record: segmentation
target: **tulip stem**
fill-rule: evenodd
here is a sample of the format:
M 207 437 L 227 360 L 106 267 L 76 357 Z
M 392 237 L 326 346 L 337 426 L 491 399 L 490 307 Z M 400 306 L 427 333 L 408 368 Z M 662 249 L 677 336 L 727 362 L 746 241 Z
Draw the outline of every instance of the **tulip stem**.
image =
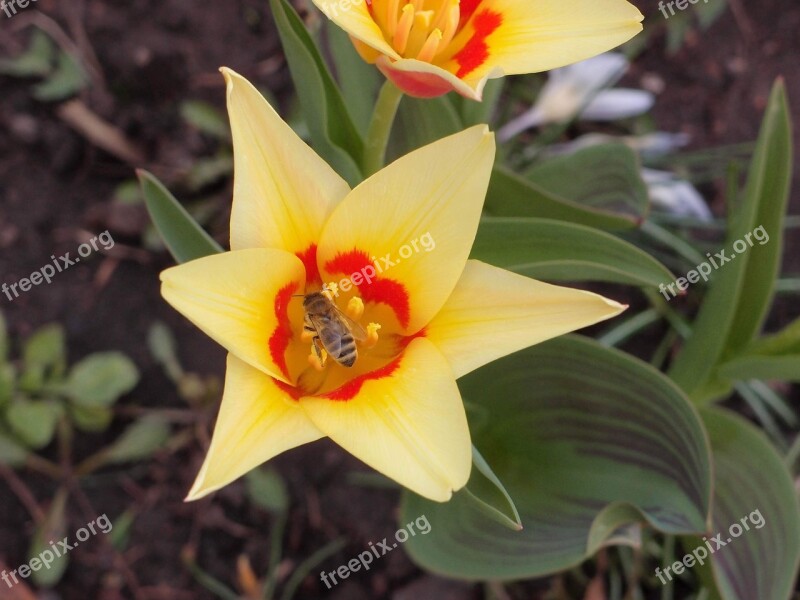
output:
M 387 80 L 381 88 L 368 130 L 362 164 L 364 176 L 368 177 L 381 169 L 384 165 L 386 151 L 392 128 L 402 95 L 401 91 L 394 84 Z

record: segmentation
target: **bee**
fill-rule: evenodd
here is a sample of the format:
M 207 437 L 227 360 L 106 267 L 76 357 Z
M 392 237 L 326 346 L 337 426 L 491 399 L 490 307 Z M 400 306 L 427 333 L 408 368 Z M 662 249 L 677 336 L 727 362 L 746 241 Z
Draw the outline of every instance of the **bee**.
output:
M 356 340 L 363 341 L 367 339 L 367 332 L 357 323 L 351 319 L 340 310 L 329 297 L 322 292 L 315 292 L 304 296 L 303 306 L 305 311 L 304 318 L 304 330 L 315 334 L 312 340 L 312 346 L 321 366 L 325 367 L 321 347 L 339 364 L 346 367 L 352 367 L 357 357 Z

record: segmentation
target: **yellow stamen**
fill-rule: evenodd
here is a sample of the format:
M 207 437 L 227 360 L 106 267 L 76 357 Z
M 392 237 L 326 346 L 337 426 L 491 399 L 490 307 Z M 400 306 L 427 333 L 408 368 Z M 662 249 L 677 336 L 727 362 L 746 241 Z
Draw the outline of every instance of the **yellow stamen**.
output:
M 417 59 L 424 62 L 431 62 L 433 59 L 439 47 L 439 45 L 442 39 L 442 33 L 439 29 L 435 29 L 431 33 L 417 56 Z
M 398 23 L 397 28 L 393 37 L 393 45 L 396 51 L 401 54 L 405 51 L 411 29 L 414 22 L 414 16 L 415 12 L 414 7 L 410 4 L 408 4 L 402 8 L 402 14 Z
M 367 332 L 368 336 L 366 341 L 363 344 L 365 348 L 372 348 L 378 343 L 379 337 L 377 332 L 381 329 L 381 325 L 376 323 L 370 323 L 367 327 Z
M 456 34 L 460 20 L 460 9 L 457 3 L 456 5 L 451 7 L 449 11 L 443 35 L 438 47 L 438 53 L 440 53 L 447 48 Z
M 458 8 L 461 0 L 446 0 L 441 3 L 439 7 L 436 11 L 436 15 L 433 23 L 433 27 L 442 30 L 445 28 L 447 20 L 449 20 L 452 12 L 452 8 Z
M 302 341 L 307 343 L 311 342 L 313 338 L 317 336 L 317 334 L 315 331 L 311 331 L 307 330 L 304 329 L 301 334 L 301 339 Z
M 390 38 L 393 38 L 397 29 L 398 21 L 399 0 L 388 0 L 387 4 L 388 8 L 387 17 L 387 32 Z
M 360 319 L 364 312 L 364 304 L 361 298 L 357 296 L 353 296 L 349 301 L 346 310 L 346 315 L 355 321 L 357 321 Z
M 418 12 L 423 10 L 424 6 L 424 0 L 410 0 L 410 2 L 409 3 L 413 5 L 416 12 L 417 11 Z

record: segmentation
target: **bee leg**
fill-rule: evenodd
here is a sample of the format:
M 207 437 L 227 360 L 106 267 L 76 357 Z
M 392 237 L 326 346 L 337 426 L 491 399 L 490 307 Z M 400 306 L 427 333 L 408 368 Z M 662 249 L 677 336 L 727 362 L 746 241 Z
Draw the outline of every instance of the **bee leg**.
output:
M 325 359 L 323 355 L 323 351 L 324 351 L 321 347 L 321 341 L 319 337 L 315 336 L 312 340 L 312 347 L 319 361 L 320 366 L 323 367 L 325 366 Z

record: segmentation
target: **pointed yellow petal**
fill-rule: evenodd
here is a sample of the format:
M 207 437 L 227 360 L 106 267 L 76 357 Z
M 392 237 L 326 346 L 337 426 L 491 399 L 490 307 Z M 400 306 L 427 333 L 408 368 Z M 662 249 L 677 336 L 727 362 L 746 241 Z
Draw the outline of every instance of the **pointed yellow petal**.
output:
M 306 274 L 299 258 L 281 250 L 267 249 L 248 249 L 212 255 L 161 272 L 162 297 L 208 335 L 237 357 L 267 374 L 287 382 L 289 378 L 284 356 L 289 336 L 287 310 L 294 294 L 303 292 Z M 296 298 L 297 307 L 301 306 L 302 298 Z
M 382 54 L 398 59 L 399 55 L 386 40 L 380 28 L 369 11 L 366 0 L 313 0 L 314 4 L 331 20 L 349 34 Z
M 337 281 L 369 267 L 375 274 L 369 282 L 352 277 L 364 302 L 384 303 L 393 309 L 401 330 L 405 333 L 414 333 L 424 326 L 440 309 L 460 277 L 475 236 L 494 159 L 495 148 L 494 139 L 485 126 L 477 126 L 428 145 L 401 158 L 368 179 L 349 194 L 337 207 L 325 227 L 319 246 L 319 263 L 325 281 Z
M 236 250 L 256 247 L 281 249 L 296 254 L 304 253 L 316 243 L 326 220 L 336 205 L 350 191 L 347 183 L 323 160 L 293 132 L 252 84 L 235 72 L 224 67 L 223 71 L 227 84 L 227 100 L 233 138 L 235 179 L 231 224 L 231 249 Z
M 199 499 L 225 486 L 271 458 L 287 450 L 318 439 L 323 435 L 307 417 L 297 402 L 270 377 L 255 369 L 230 354 L 228 359 L 224 393 L 211 444 L 202 468 L 186 500 L 190 501 Z
M 466 485 L 471 467 L 471 442 L 462 400 L 446 360 L 430 341 L 418 337 L 397 361 L 373 374 L 361 377 L 326 397 L 301 399 L 300 403 L 317 427 L 346 450 L 370 466 L 420 495 L 435 501 L 448 501 L 453 492 Z
M 456 378 L 460 377 L 481 366 L 506 355 L 557 336 L 591 325 L 619 314 L 627 307 L 596 294 L 541 282 L 474 260 L 470 260 L 452 295 L 443 308 L 426 328 L 426 335 L 440 350 L 450 363 Z
M 626 0 L 537 0 L 533 4 L 528 0 L 486 0 L 478 6 L 469 24 L 453 42 L 454 48 L 462 45 L 461 55 L 456 54 L 453 68 L 472 88 L 498 67 L 507 75 L 545 71 L 577 62 L 612 49 L 627 41 L 642 30 L 643 14 Z

